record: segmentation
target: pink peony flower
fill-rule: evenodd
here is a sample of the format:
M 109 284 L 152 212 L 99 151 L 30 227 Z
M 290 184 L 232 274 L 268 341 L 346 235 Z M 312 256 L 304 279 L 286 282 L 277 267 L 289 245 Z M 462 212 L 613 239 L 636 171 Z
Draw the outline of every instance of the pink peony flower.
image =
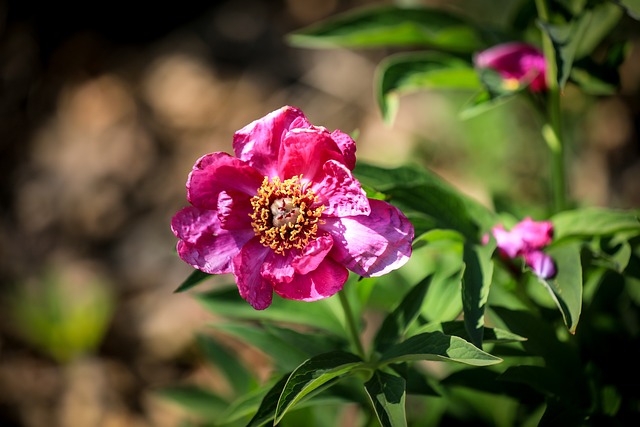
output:
M 530 218 L 526 218 L 514 226 L 510 231 L 506 231 L 502 225 L 498 225 L 492 228 L 492 233 L 496 240 L 498 249 L 503 257 L 511 259 L 521 256 L 524 258 L 525 262 L 534 272 L 537 276 L 547 279 L 556 275 L 556 268 L 552 258 L 544 253 L 542 249 L 552 241 L 553 233 L 553 226 L 551 222 L 547 221 L 538 222 L 534 221 Z
M 273 291 L 285 299 L 311 301 L 327 298 L 342 289 L 350 270 L 364 277 L 380 276 L 400 267 L 409 259 L 414 231 L 410 222 L 397 208 L 383 201 L 369 199 L 351 172 L 355 165 L 355 143 L 349 136 L 338 130 L 331 132 L 311 124 L 300 110 L 287 106 L 251 123 L 234 134 L 233 147 L 236 157 L 222 152 L 207 154 L 197 161 L 187 180 L 187 197 L 192 206 L 184 208 L 172 218 L 172 230 L 179 239 L 177 250 L 180 257 L 194 267 L 210 274 L 233 273 L 240 295 L 256 309 L 265 309 L 271 304 Z
M 510 87 L 516 89 L 522 84 L 529 84 L 529 88 L 534 92 L 539 92 L 547 90 L 546 75 L 546 63 L 543 53 L 537 48 L 528 44 L 515 42 L 497 45 L 479 53 L 474 58 L 475 65 L 479 68 L 488 68 L 497 71 L 505 80 L 505 84 Z

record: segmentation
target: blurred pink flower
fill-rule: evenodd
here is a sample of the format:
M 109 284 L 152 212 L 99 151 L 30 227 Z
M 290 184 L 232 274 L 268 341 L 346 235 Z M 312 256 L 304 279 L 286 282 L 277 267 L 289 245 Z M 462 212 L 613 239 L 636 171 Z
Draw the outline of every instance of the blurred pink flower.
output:
M 505 80 L 505 86 L 516 89 L 523 84 L 529 84 L 529 88 L 534 92 L 539 92 L 547 90 L 546 75 L 546 65 L 543 53 L 537 48 L 531 45 L 519 42 L 513 42 L 494 46 L 477 54 L 474 59 L 475 65 L 479 68 L 488 68 L 497 71 Z
M 520 256 L 524 258 L 525 262 L 534 272 L 537 276 L 547 279 L 556 275 L 556 268 L 552 258 L 544 253 L 542 249 L 552 241 L 553 233 L 553 226 L 551 222 L 547 221 L 538 222 L 534 221 L 530 218 L 526 218 L 514 226 L 510 231 L 506 231 L 502 225 L 498 225 L 492 228 L 492 233 L 496 240 L 498 249 L 503 257 L 513 259 Z
M 287 106 L 251 123 L 234 134 L 233 147 L 236 157 L 222 152 L 207 154 L 197 161 L 187 180 L 187 196 L 191 205 L 178 212 L 172 219 L 172 231 L 180 239 L 177 245 L 178 255 L 186 262 L 196 268 L 210 274 L 233 273 L 241 296 L 256 309 L 265 309 L 271 304 L 273 291 L 287 299 L 313 301 L 328 297 L 341 290 L 348 277 L 348 269 L 364 277 L 380 276 L 400 267 L 409 259 L 414 231 L 410 222 L 397 208 L 383 201 L 369 199 L 351 172 L 355 165 L 355 143 L 349 136 L 338 130 L 331 132 L 311 124 L 300 110 Z

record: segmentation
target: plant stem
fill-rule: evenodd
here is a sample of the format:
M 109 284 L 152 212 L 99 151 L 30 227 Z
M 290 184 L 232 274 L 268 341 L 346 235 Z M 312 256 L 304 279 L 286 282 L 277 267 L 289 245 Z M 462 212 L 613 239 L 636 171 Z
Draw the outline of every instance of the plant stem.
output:
M 358 356 L 360 356 L 364 361 L 365 357 L 364 349 L 361 342 L 356 324 L 351 307 L 346 294 L 344 290 L 337 293 L 344 312 L 348 331 L 351 337 L 352 342 L 356 350 Z
M 566 195 L 566 173 L 560 102 L 560 89 L 558 85 L 558 73 L 554 47 L 548 34 L 543 31 L 543 49 L 546 65 L 546 77 L 548 89 L 547 94 L 547 106 L 546 124 L 543 129 L 543 136 L 551 152 L 551 188 L 553 196 L 553 204 L 554 212 L 558 212 L 567 208 Z M 549 9 L 545 0 L 535 0 L 536 6 L 540 20 L 549 23 Z

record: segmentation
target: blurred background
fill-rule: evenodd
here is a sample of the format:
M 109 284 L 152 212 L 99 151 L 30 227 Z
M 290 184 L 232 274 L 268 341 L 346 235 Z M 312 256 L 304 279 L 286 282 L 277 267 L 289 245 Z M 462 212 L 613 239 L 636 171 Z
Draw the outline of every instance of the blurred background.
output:
M 175 256 L 175 239 L 169 228 L 171 216 L 186 204 L 185 181 L 194 161 L 206 152 L 230 151 L 234 131 L 287 103 L 302 108 L 312 123 L 358 135 L 358 158 L 390 167 L 411 161 L 426 165 L 465 192 L 487 204 L 498 206 L 506 200 L 523 212 L 546 201 L 546 154 L 537 123 L 526 104 L 517 102 L 463 122 L 456 115 L 472 93 L 427 92 L 403 97 L 394 126 L 383 125 L 372 94 L 375 66 L 390 50 L 306 50 L 286 45 L 285 34 L 340 12 L 369 4 L 394 3 L 364 0 L 251 0 L 156 2 L 149 6 L 130 1 L 50 2 L 0 0 L 0 426 L 27 426 L 176 426 L 182 416 L 181 411 L 153 394 L 160 387 L 189 381 L 217 386 L 215 370 L 203 363 L 193 340 L 213 319 L 187 294 L 171 293 L 192 270 Z M 621 71 L 621 95 L 604 98 L 585 97 L 569 86 L 564 95 L 572 146 L 571 191 L 578 203 L 626 208 L 640 207 L 640 58 L 638 23 L 625 19 L 616 31 L 630 38 L 632 50 Z M 498 26 L 517 8 L 518 1 L 395 1 L 440 7 L 468 16 L 485 25 Z M 266 374 L 269 362 L 257 354 L 240 348 L 241 357 L 254 358 L 256 369 Z M 202 286 L 213 286 L 229 278 L 215 279 Z

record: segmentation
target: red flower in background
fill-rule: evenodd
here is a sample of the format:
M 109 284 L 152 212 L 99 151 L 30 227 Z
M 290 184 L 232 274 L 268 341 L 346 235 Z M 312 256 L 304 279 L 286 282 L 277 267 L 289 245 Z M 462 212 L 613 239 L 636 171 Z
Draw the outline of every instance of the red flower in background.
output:
M 539 92 L 547 90 L 546 75 L 546 63 L 543 53 L 537 48 L 531 45 L 519 42 L 514 42 L 497 45 L 479 53 L 474 58 L 475 65 L 479 68 L 488 68 L 497 71 L 505 80 L 506 84 L 513 83 L 514 90 L 524 84 L 529 84 L 529 88 L 534 92 Z
M 178 254 L 185 262 L 209 274 L 233 273 L 241 296 L 257 309 L 265 309 L 271 304 L 273 291 L 287 299 L 312 301 L 328 297 L 341 290 L 348 276 L 347 269 L 366 277 L 382 275 L 402 266 L 409 259 L 414 231 L 410 222 L 397 208 L 385 202 L 368 198 L 351 172 L 355 165 L 355 143 L 349 136 L 338 130 L 331 132 L 311 124 L 300 110 L 286 106 L 250 124 L 234 134 L 233 147 L 236 157 L 222 152 L 207 154 L 197 161 L 187 180 L 187 196 L 191 205 L 178 212 L 172 220 L 172 230 L 180 240 L 177 245 Z
M 553 233 L 553 226 L 551 222 L 547 221 L 538 222 L 534 221 L 530 218 L 526 218 L 514 226 L 510 231 L 506 231 L 502 225 L 498 225 L 492 228 L 492 233 L 496 240 L 498 248 L 502 256 L 511 259 L 521 256 L 524 258 L 526 264 L 540 277 L 546 279 L 553 277 L 556 273 L 556 267 L 552 258 L 544 253 L 542 249 L 552 241 Z

